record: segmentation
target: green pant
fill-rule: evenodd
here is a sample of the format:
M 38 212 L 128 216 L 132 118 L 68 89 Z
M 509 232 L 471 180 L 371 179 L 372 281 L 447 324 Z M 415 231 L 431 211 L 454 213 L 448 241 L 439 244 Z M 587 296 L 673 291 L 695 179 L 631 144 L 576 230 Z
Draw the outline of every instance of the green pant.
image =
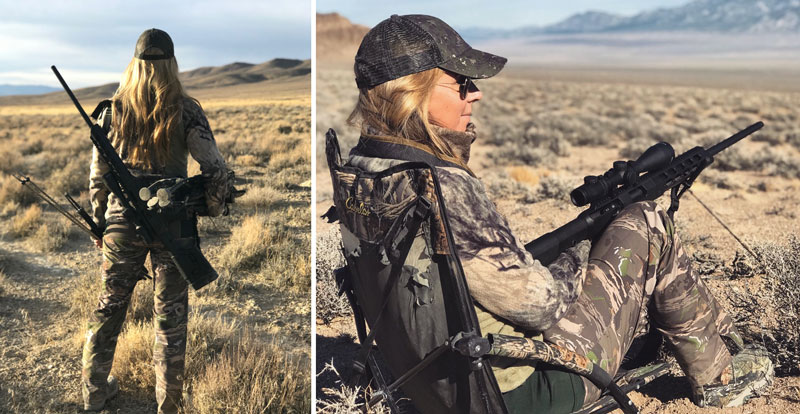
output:
M 109 224 L 103 239 L 103 285 L 97 308 L 89 317 L 85 344 L 83 351 L 82 390 L 85 403 L 92 403 L 105 400 L 107 379 L 111 369 L 117 339 L 124 321 L 127 308 L 136 283 L 146 275 L 144 264 L 147 254 L 150 254 L 153 272 L 154 312 L 155 337 L 153 355 L 156 380 L 156 396 L 159 413 L 177 413 L 181 406 L 187 330 L 188 302 L 188 284 L 180 274 L 169 254 L 160 244 L 147 244 L 137 237 L 131 225 L 123 224 Z
M 564 414 L 571 413 L 580 409 L 585 399 L 585 387 L 579 375 L 562 371 L 540 364 L 535 372 L 518 388 L 503 394 L 503 398 L 510 414 L 526 414 L 539 413 Z

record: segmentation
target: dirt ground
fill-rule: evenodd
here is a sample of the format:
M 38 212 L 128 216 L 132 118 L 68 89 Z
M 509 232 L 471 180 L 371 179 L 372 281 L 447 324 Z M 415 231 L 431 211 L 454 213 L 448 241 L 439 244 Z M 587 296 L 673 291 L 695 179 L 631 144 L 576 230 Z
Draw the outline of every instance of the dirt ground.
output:
M 580 184 L 583 176 L 602 174 L 616 160 L 629 158 L 620 154 L 631 147 L 639 131 L 628 135 L 595 129 L 598 142 L 572 145 L 560 155 L 548 154 L 541 163 L 517 158 L 513 143 L 499 141 L 496 119 L 501 115 L 509 115 L 504 121 L 536 127 L 537 113 L 547 112 L 584 119 L 613 105 L 625 103 L 620 119 L 631 119 L 635 125 L 641 115 L 654 108 L 648 97 L 661 101 L 662 92 L 679 107 L 688 102 L 696 122 L 702 122 L 715 110 L 721 118 L 735 119 L 737 110 L 716 104 L 740 96 L 738 89 L 687 87 L 682 84 L 630 85 L 618 81 L 612 84 L 597 80 L 554 80 L 551 72 L 543 79 L 514 72 L 513 77 L 480 82 L 485 98 L 472 109 L 479 133 L 472 150 L 470 165 L 483 181 L 501 213 L 507 217 L 516 236 L 526 242 L 573 219 L 582 210 L 571 205 L 565 196 L 530 198 L 519 194 L 516 183 L 533 189 L 545 179 L 563 180 L 566 190 Z M 692 188 L 695 195 L 707 205 L 741 238 L 751 244 L 766 241 L 781 241 L 798 232 L 799 176 L 782 176 L 766 168 L 734 168 L 729 171 L 708 169 Z M 690 194 L 682 198 L 675 224 L 689 254 L 697 259 L 696 266 L 707 266 L 702 258 L 711 258 L 714 265 L 703 277 L 725 308 L 730 306 L 729 297 L 736 291 L 764 288 L 754 279 L 729 280 L 723 276 L 723 268 L 730 265 L 742 248 Z M 691 402 L 689 384 L 679 372 L 655 381 L 641 391 L 632 393 L 632 399 L 644 413 L 800 413 L 800 376 L 777 377 L 770 395 L 755 399 L 743 407 L 724 409 L 700 409 Z M 318 95 L 336 94 L 342 98 L 332 102 L 330 110 L 318 103 L 317 150 L 317 211 L 321 214 L 331 206 L 330 177 L 320 156 L 320 138 L 329 126 L 334 126 L 344 142 L 343 154 L 358 132 L 342 122 L 355 101 L 344 80 L 351 76 L 346 70 L 318 74 Z M 331 360 L 343 373 L 356 348 L 355 331 L 350 317 L 335 317 L 328 321 L 317 318 L 317 373 Z M 672 142 L 678 152 L 691 148 L 691 144 L 708 146 L 712 139 L 702 135 L 706 133 L 722 140 L 755 119 L 782 110 L 772 108 L 772 99 L 798 103 L 800 93 L 757 92 L 750 97 L 757 102 L 750 117 L 712 131 L 692 131 Z M 778 148 L 793 162 L 799 161 L 798 147 L 749 139 L 739 145 L 743 154 L 753 154 L 765 147 Z M 336 377 L 327 371 L 317 378 L 317 398 L 331 398 L 321 389 L 337 387 Z M 666 113 L 650 131 L 680 123 L 680 116 L 672 116 L 667 103 Z M 317 235 L 324 234 L 332 225 L 317 217 Z M 542 130 L 541 135 L 568 136 L 568 131 Z M 701 96 L 714 96 L 715 104 L 694 101 Z M 517 136 L 530 136 L 531 132 L 523 127 Z M 659 202 L 666 206 L 670 201 L 663 196 Z M 764 134 L 774 133 L 765 127 Z M 764 314 L 765 321 L 773 316 Z

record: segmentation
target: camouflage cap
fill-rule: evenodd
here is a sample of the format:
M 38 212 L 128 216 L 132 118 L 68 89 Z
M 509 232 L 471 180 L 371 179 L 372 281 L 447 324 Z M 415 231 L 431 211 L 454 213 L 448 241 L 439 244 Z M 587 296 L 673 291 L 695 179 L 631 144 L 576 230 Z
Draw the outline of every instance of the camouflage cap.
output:
M 145 60 L 155 60 L 168 59 L 174 57 L 174 49 L 172 40 L 166 32 L 153 28 L 143 32 L 138 39 L 135 50 L 134 57 Z
M 447 24 L 436 17 L 425 15 L 393 15 L 388 19 L 382 21 L 368 32 L 362 41 L 355 58 L 355 66 L 356 82 L 359 88 L 371 88 L 384 82 L 437 67 L 475 79 L 486 78 L 496 75 L 503 67 L 508 59 L 474 49 L 468 45 L 458 33 Z

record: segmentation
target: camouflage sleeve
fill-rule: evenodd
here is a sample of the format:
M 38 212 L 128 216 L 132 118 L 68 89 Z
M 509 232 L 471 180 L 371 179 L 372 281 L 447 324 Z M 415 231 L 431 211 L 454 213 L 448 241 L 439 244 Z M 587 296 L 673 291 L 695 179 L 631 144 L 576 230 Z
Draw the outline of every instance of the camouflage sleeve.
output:
M 527 330 L 540 331 L 547 329 L 560 319 L 577 299 L 582 289 L 590 246 L 587 240 L 564 252 L 547 268 L 529 254 L 512 233 L 506 220 L 496 209 L 495 205 L 489 200 L 482 183 L 465 172 L 454 168 L 438 168 L 440 179 L 454 238 L 472 297 L 491 313 Z
M 202 176 L 205 178 L 205 192 L 208 209 L 210 216 L 218 216 L 224 211 L 226 198 L 229 190 L 228 171 L 224 160 L 217 146 L 206 117 L 201 107 L 195 101 L 186 101 L 183 114 L 185 126 L 187 147 L 193 159 L 197 161 L 200 166 Z
M 97 149 L 93 146 L 92 153 L 92 160 L 90 168 L 89 185 L 89 195 L 91 207 L 91 212 L 93 219 L 100 229 L 104 229 L 106 225 L 105 216 L 109 196 L 110 192 L 103 179 L 103 175 L 109 171 L 108 163 L 100 159 Z M 104 111 L 97 120 L 97 124 L 106 127 L 110 124 L 110 113 Z

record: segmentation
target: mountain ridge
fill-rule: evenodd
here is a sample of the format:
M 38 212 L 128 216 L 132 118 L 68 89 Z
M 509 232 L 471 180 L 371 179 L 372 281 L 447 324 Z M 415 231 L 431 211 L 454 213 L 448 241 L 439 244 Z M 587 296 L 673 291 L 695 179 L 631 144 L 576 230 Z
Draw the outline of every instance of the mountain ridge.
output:
M 800 33 L 800 0 L 693 0 L 681 6 L 644 11 L 631 16 L 625 16 L 598 10 L 590 10 L 576 13 L 556 23 L 543 26 L 526 26 L 509 29 L 492 29 L 480 27 L 471 27 L 460 30 L 465 37 L 475 40 L 482 40 L 542 34 L 622 33 L 629 32 L 661 31 L 672 32 L 678 31 L 720 33 L 749 33 L 756 34 L 779 33 Z
M 202 67 L 182 72 L 178 75 L 185 89 L 192 90 L 215 88 L 267 81 L 286 78 L 287 79 L 311 74 L 311 59 L 301 60 L 297 59 L 275 58 L 259 64 L 240 62 L 234 62 L 227 65 Z M 74 91 L 77 96 L 82 99 L 103 99 L 112 96 L 118 87 L 118 83 L 109 83 L 96 86 L 81 88 Z M 50 89 L 34 94 L 25 93 L 11 94 L 3 94 L 0 88 L 0 94 L 4 99 L 18 97 L 28 100 L 37 98 L 48 99 L 49 96 L 58 95 L 63 93 L 60 88 L 42 87 Z M 32 85 L 12 85 L 20 87 L 27 87 Z

